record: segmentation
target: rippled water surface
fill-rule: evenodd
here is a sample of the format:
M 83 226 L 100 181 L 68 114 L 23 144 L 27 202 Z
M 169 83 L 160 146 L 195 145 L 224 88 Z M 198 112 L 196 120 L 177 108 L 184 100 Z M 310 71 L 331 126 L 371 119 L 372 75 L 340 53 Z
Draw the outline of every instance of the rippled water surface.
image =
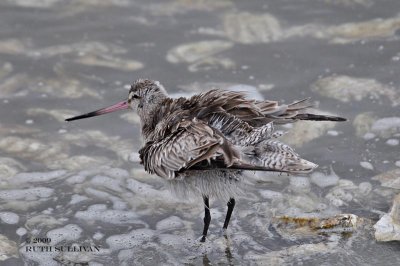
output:
M 400 3 L 396 0 L 318 0 L 246 1 L 180 0 L 171 1 L 87 0 L 4 0 L 0 5 L 0 265 L 54 265 L 79 263 L 97 265 L 390 265 L 400 265 L 400 197 L 394 200 L 400 189 L 400 159 L 399 152 L 400 130 Z M 289 132 L 281 138 L 305 158 L 321 166 L 309 176 L 294 176 L 245 173 L 250 181 L 245 195 L 238 199 L 227 235 L 220 233 L 226 210 L 226 202 L 211 200 L 212 219 L 207 242 L 203 245 L 198 242 L 203 226 L 203 207 L 200 199 L 177 199 L 160 178 L 146 174 L 139 163 L 137 152 L 141 146 L 139 119 L 132 111 L 68 123 L 64 122 L 65 118 L 108 105 L 126 98 L 130 82 L 141 77 L 159 80 L 173 96 L 186 96 L 215 87 L 248 91 L 250 97 L 288 102 L 308 97 L 315 103 L 315 112 L 325 112 L 346 117 L 350 120 L 343 123 L 319 122 L 301 122 L 278 129 Z M 342 214 L 352 214 L 355 222 L 347 227 L 336 223 Z M 34 238 L 51 238 L 51 244 L 26 243 Z M 333 223 L 327 230 L 320 224 Z M 80 249 L 73 253 L 67 247 Z

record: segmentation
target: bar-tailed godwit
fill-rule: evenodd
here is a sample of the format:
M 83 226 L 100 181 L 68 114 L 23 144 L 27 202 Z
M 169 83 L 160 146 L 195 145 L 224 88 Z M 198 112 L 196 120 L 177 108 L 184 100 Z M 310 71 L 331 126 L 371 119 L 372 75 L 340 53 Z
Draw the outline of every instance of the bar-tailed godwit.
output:
M 205 207 L 204 226 L 201 242 L 205 242 L 211 218 L 209 204 L 209 197 L 226 199 L 228 208 L 223 228 L 227 229 L 235 203 L 235 198 L 241 190 L 242 170 L 269 171 L 291 173 L 307 173 L 315 169 L 317 165 L 300 157 L 292 148 L 278 140 L 279 133 L 273 133 L 273 123 L 290 123 L 300 120 L 329 121 L 346 121 L 341 117 L 306 113 L 306 109 L 311 106 L 307 98 L 287 105 L 268 100 L 262 101 L 247 99 L 245 93 L 214 89 L 188 98 L 170 98 L 162 85 L 158 81 L 139 79 L 133 83 L 129 92 L 128 99 L 106 108 L 67 119 L 69 121 L 96 116 L 124 109 L 136 110 L 140 118 L 144 144 L 139 152 L 142 164 L 147 172 L 157 175 L 170 181 L 174 190 L 182 196 L 200 195 L 203 199 Z

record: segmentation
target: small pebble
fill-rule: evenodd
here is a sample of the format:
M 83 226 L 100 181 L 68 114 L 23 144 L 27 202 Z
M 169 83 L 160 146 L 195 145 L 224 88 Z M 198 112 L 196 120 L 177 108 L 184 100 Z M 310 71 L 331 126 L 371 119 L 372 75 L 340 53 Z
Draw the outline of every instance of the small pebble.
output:
M 33 120 L 29 119 L 24 122 L 27 124 L 32 124 L 35 122 Z

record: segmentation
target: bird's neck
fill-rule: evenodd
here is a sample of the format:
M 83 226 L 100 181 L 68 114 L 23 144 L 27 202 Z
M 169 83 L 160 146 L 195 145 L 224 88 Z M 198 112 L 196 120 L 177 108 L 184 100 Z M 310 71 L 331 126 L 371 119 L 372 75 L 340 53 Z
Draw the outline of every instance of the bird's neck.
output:
M 160 98 L 150 104 L 145 105 L 139 112 L 139 116 L 141 121 L 142 130 L 142 134 L 146 142 L 153 139 L 154 130 L 158 123 L 163 117 L 162 112 L 164 104 L 164 102 L 169 98 L 167 97 L 160 97 Z

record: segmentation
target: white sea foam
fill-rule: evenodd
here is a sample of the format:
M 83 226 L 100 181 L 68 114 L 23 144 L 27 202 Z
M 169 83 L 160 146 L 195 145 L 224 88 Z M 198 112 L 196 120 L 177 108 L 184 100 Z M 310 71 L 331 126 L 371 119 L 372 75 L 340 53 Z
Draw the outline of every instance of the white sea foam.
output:
M 176 216 L 171 216 L 167 218 L 160 221 L 156 224 L 156 229 L 159 230 L 169 230 L 182 228 L 184 225 L 183 220 Z
M 51 239 L 51 243 L 52 245 L 56 245 L 62 241 L 65 240 L 69 241 L 73 241 L 77 240 L 81 237 L 81 233 L 84 231 L 77 225 L 73 224 L 69 224 L 65 226 L 64 227 L 51 230 L 47 232 L 47 237 Z
M 0 199 L 9 200 L 19 200 L 23 199 L 28 200 L 36 200 L 39 198 L 47 198 L 51 196 L 53 194 L 54 190 L 50 188 L 44 187 L 36 187 L 32 188 L 22 189 L 8 190 L 4 190 L 0 191 Z
M 89 222 L 99 221 L 107 223 L 116 224 L 128 224 L 139 223 L 137 222 L 144 223 L 137 220 L 137 216 L 134 212 L 130 211 L 116 210 L 109 210 L 106 205 L 102 204 L 95 204 L 97 205 L 92 205 L 85 211 L 80 211 L 76 212 L 75 217 L 79 219 L 85 220 Z
M 93 177 L 90 182 L 95 186 L 104 187 L 108 189 L 113 190 L 117 192 L 122 192 L 121 183 L 120 181 L 113 179 L 109 177 L 100 175 L 97 175 Z
M 17 224 L 19 221 L 19 216 L 16 214 L 12 212 L 0 212 L 0 220 L 5 223 L 10 224 Z
M 338 183 L 339 179 L 339 178 L 332 170 L 331 173 L 328 175 L 324 174 L 320 172 L 316 172 L 312 173 L 311 178 L 311 182 L 322 188 L 336 185 Z
M 66 175 L 67 171 L 63 170 L 55 170 L 57 171 L 43 172 L 22 173 L 20 173 L 14 176 L 11 180 L 12 183 L 27 183 L 46 182 L 50 182 L 57 179 L 61 178 Z
M 89 199 L 88 197 L 82 195 L 76 194 L 75 194 L 71 196 L 71 202 L 70 200 L 69 204 L 73 205 L 78 203 Z
M 380 136 L 384 137 L 388 137 L 393 134 L 400 131 L 400 117 L 387 117 L 378 120 L 374 122 L 371 128 L 372 131 L 379 134 Z
M 397 139 L 388 139 L 386 142 L 387 145 L 392 146 L 398 146 L 399 144 L 399 140 Z
M 279 192 L 270 190 L 260 190 L 259 192 L 262 197 L 266 199 L 270 199 L 270 200 L 283 198 L 283 194 Z
M 25 228 L 21 227 L 17 229 L 16 232 L 17 235 L 22 236 L 26 234 L 27 234 L 27 230 Z
M 293 176 L 291 177 L 290 178 L 290 188 L 297 192 L 305 192 L 310 191 L 311 187 L 309 178 L 307 177 Z
M 106 192 L 99 190 L 91 188 L 86 188 L 85 191 L 88 195 L 103 199 L 104 200 L 109 200 L 113 202 L 113 209 L 120 210 L 126 209 L 127 208 L 127 204 L 121 200 L 121 199 Z
M 374 169 L 373 165 L 369 162 L 363 161 L 364 162 L 360 162 L 360 165 L 364 168 L 369 170 L 373 170 Z
M 150 241 L 155 234 L 155 231 L 148 229 L 135 229 L 137 230 L 133 230 L 127 234 L 123 234 L 111 236 L 106 239 L 106 243 L 109 245 L 110 249 L 114 251 L 124 249 L 128 249 L 133 247 L 142 245 L 145 242 Z

